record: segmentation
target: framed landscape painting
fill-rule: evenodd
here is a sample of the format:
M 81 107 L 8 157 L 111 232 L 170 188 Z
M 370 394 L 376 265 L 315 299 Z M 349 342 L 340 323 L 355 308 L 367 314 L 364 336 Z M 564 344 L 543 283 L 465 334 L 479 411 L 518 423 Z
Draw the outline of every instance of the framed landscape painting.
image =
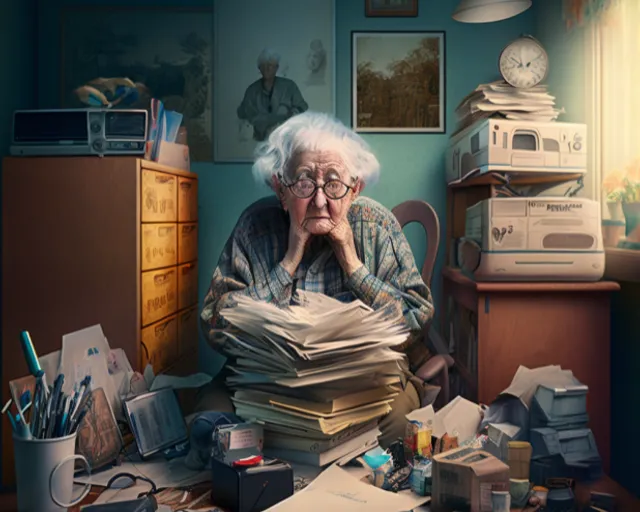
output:
M 442 133 L 446 132 L 445 121 L 445 32 L 352 32 L 352 126 L 358 132 L 383 133 Z

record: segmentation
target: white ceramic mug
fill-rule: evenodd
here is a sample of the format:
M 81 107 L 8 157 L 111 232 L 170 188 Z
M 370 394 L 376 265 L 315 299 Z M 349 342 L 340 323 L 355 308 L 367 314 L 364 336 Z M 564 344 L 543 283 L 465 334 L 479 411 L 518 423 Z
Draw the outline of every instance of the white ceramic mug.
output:
M 61 438 L 41 439 L 24 439 L 13 433 L 17 491 L 18 512 L 57 512 L 64 511 L 80 503 L 90 491 L 92 485 L 88 482 L 78 498 L 72 499 L 73 490 L 74 460 L 82 461 L 88 474 L 90 470 L 88 462 L 84 456 L 75 454 L 76 433 Z

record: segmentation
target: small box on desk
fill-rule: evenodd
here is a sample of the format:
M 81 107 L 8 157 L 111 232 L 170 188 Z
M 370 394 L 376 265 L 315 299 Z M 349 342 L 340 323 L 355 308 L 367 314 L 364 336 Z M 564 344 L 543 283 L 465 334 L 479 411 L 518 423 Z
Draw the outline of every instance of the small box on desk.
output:
M 235 468 L 212 457 L 212 489 L 211 494 L 212 500 L 215 504 L 232 512 L 261 512 L 293 495 L 293 470 L 288 464 L 283 463 L 245 468 Z
M 189 146 L 162 140 L 158 143 L 155 157 L 151 154 L 153 147 L 153 141 L 147 141 L 147 150 L 145 158 L 154 161 L 159 164 L 186 171 L 190 171 L 190 157 Z

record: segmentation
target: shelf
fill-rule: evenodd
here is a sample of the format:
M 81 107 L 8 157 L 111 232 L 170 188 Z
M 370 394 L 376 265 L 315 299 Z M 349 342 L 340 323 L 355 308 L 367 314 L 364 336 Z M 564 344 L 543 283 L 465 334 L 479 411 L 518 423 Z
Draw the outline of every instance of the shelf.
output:
M 573 282 L 569 281 L 557 282 L 500 282 L 494 281 L 490 282 L 486 281 L 482 282 L 473 280 L 464 275 L 461 270 L 450 267 L 446 267 L 441 271 L 444 277 L 465 287 L 473 288 L 478 292 L 482 293 L 491 292 L 528 292 L 532 293 L 541 292 L 597 292 L 595 291 L 608 292 L 617 291 L 621 288 L 617 282 L 609 281 L 583 282 Z
M 605 264 L 605 277 L 620 282 L 629 282 L 640 283 L 640 251 L 636 250 L 613 248 L 605 248 L 606 255 Z
M 502 173 L 494 171 L 495 174 L 509 174 L 509 184 L 513 186 L 522 186 L 542 184 L 550 184 L 555 183 L 560 184 L 579 179 L 585 175 L 581 173 L 553 173 L 529 172 L 506 172 Z M 479 175 L 448 186 L 451 188 L 461 188 L 488 185 L 493 185 L 495 186 L 504 185 L 504 181 L 495 178 L 490 171 L 490 173 Z

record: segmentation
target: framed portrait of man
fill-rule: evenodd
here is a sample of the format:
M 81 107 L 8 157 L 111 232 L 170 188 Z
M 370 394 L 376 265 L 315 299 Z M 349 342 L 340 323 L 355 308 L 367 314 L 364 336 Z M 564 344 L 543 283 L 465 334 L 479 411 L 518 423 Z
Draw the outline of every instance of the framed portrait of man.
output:
M 310 110 L 335 114 L 334 15 L 334 0 L 236 0 L 232 2 L 215 2 L 214 7 L 214 77 L 213 84 L 214 98 L 213 118 L 214 160 L 218 163 L 232 163 L 251 162 L 257 144 L 267 139 L 271 131 L 292 116 Z

